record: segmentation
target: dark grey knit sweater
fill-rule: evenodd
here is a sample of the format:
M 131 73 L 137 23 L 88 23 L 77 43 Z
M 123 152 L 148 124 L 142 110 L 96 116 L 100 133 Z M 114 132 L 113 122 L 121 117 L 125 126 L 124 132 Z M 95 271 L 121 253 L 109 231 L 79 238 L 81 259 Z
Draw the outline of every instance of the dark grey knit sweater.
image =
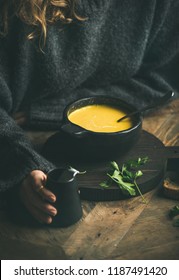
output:
M 48 28 L 47 40 L 43 52 L 39 51 L 38 40 L 30 41 L 26 39 L 27 34 L 31 31 L 30 27 L 21 22 L 16 18 L 12 19 L 8 36 L 0 39 L 0 190 L 6 190 L 18 183 L 33 169 L 40 169 L 46 172 L 51 168 L 51 164 L 35 151 L 21 129 L 16 125 L 11 116 L 15 111 L 26 110 L 29 116 L 28 125 L 43 129 L 58 129 L 65 105 L 75 99 L 85 96 L 105 94 L 120 97 L 139 107 L 151 102 L 161 96 L 169 89 L 179 92 L 179 0 L 79 0 L 78 14 L 89 17 L 86 21 L 82 22 L 75 21 L 67 26 L 62 26 L 60 22 Z

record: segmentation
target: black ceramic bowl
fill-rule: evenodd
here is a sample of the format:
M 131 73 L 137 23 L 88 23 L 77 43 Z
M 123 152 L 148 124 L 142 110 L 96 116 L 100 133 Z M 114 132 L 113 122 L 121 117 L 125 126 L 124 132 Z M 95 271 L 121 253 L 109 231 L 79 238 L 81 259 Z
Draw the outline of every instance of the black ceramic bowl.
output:
M 105 104 L 119 107 L 127 112 L 132 112 L 136 110 L 136 108 L 120 99 L 106 96 L 96 96 L 94 97 L 90 97 L 78 100 L 70 104 L 66 107 L 64 111 L 63 122 L 61 126 L 61 130 L 68 140 L 68 144 L 71 140 L 71 145 L 69 144 L 69 148 L 74 155 L 81 158 L 85 157 L 92 158 L 111 158 L 115 155 L 119 156 L 125 153 L 135 144 L 139 137 L 141 132 L 142 123 L 142 119 L 141 114 L 137 114 L 132 117 L 132 127 L 129 129 L 117 132 L 107 133 L 95 132 L 87 130 L 79 126 L 72 123 L 68 118 L 69 114 L 76 110 L 80 108 L 88 105 L 99 104 Z

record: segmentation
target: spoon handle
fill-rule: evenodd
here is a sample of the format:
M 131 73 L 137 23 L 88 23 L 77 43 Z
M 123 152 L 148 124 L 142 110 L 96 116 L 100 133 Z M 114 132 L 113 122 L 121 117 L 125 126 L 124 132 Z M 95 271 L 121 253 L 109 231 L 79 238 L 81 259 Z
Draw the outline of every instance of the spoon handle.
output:
M 174 96 L 174 92 L 170 91 L 162 97 L 154 104 L 149 105 L 143 108 L 132 112 L 124 116 L 117 120 L 117 122 L 121 122 L 121 121 L 134 115 L 138 113 L 141 113 L 145 111 L 150 109 L 155 108 L 167 102 L 170 98 Z

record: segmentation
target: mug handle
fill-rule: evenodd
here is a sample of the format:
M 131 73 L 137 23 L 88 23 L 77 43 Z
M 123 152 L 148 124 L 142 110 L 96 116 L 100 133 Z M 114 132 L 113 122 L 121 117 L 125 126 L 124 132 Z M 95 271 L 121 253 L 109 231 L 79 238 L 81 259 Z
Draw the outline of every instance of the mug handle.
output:
M 63 131 L 76 137 L 80 137 L 79 138 L 86 136 L 88 133 L 88 131 L 83 129 L 83 128 L 77 125 L 73 124 L 69 122 L 70 123 L 65 123 L 61 125 L 61 127 L 62 131 Z

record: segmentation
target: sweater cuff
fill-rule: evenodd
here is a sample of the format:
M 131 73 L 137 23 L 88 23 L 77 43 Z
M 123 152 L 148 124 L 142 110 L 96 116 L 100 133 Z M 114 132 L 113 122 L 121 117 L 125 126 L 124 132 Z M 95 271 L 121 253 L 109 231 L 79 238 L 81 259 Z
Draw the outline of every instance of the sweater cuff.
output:
M 38 102 L 33 102 L 30 107 L 29 109 L 28 120 L 28 125 L 31 127 L 40 129 L 39 128 L 39 127 L 43 129 L 54 130 L 59 129 L 63 116 L 63 112 L 65 107 L 65 103 L 63 99 L 60 100 L 56 99 L 53 99 L 49 100 L 43 100 L 40 104 L 39 100 Z
M 12 159 L 11 162 L 10 170 L 7 170 L 9 169 L 3 167 L 3 173 L 0 178 L 1 191 L 5 191 L 8 189 L 10 189 L 15 186 L 20 184 L 22 181 L 31 171 L 36 170 L 40 170 L 44 172 L 46 174 L 52 169 L 56 167 L 55 165 L 47 160 L 42 156 L 36 152 L 34 150 L 31 157 L 25 157 L 25 155 L 20 156 L 20 152 L 19 155 L 19 159 L 17 156 Z

